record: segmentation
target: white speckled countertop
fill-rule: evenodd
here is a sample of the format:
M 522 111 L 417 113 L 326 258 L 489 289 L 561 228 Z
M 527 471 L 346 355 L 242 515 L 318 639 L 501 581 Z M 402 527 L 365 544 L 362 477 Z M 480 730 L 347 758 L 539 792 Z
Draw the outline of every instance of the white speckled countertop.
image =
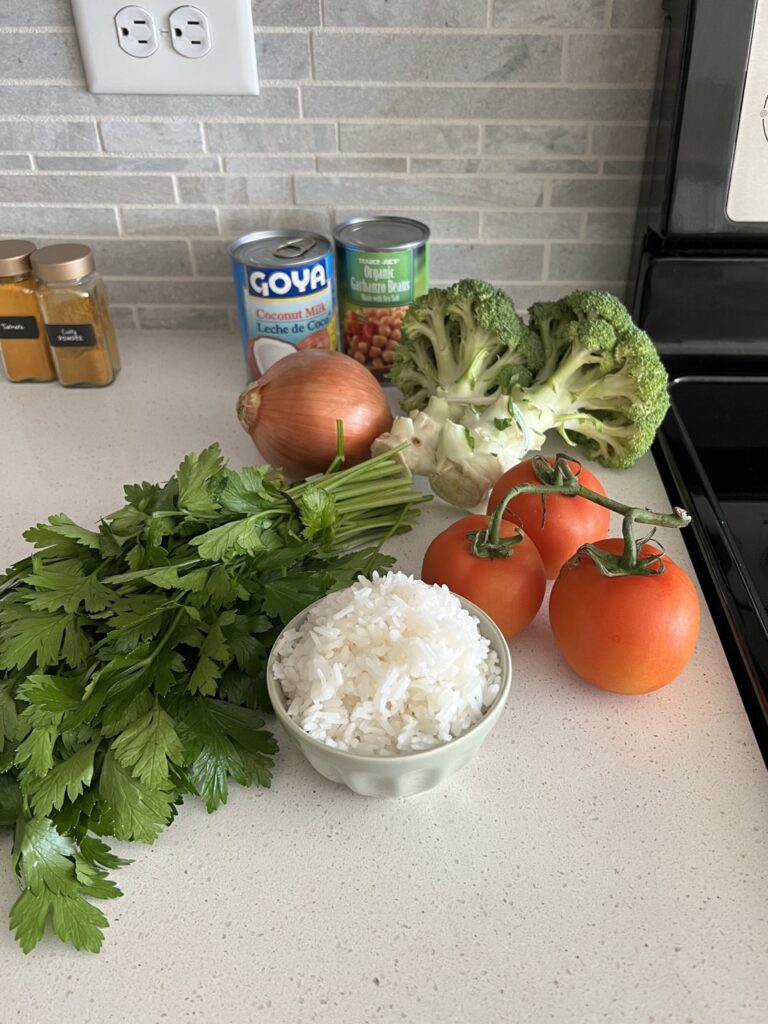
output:
M 127 848 L 136 861 L 119 875 L 126 897 L 106 907 L 111 923 L 102 955 L 79 954 L 50 938 L 26 958 L 0 923 L 0 1024 L 212 1022 L 231 1024 L 372 1024 L 376 1022 L 556 1024 L 765 1024 L 768 1014 L 768 779 L 712 623 L 705 610 L 699 646 L 683 677 L 654 695 L 628 699 L 592 689 L 569 673 L 552 646 L 544 610 L 530 629 L 512 642 L 515 680 L 506 713 L 476 759 L 442 788 L 409 800 L 381 802 L 355 796 L 319 777 L 292 747 L 282 744 L 272 791 L 233 789 L 228 806 L 211 816 L 193 799 L 153 847 Z M 13 386 L 0 379 L 0 560 L 5 565 L 26 553 L 20 531 L 56 511 L 88 523 L 120 504 L 123 482 L 167 477 L 185 453 L 219 439 L 233 466 L 246 464 L 254 454 L 232 411 L 244 375 L 234 338 L 126 336 L 122 341 L 125 369 L 114 387 L 100 391 L 67 391 L 54 385 Z M 650 456 L 630 472 L 600 474 L 609 491 L 637 505 L 668 505 Z M 435 503 L 414 532 L 397 544 L 401 568 L 417 572 L 428 538 L 455 513 Z M 4 919 L 17 893 L 6 832 L 0 838 L 0 905 Z M 664 537 L 670 555 L 690 569 L 681 537 Z

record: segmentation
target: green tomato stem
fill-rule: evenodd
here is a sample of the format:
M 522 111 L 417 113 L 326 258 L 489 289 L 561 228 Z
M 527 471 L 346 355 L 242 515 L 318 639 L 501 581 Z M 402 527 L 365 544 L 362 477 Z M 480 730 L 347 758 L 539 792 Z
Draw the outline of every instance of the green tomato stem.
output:
M 550 466 L 544 459 L 537 459 L 534 463 L 534 470 L 539 476 L 563 482 L 535 484 L 520 484 L 506 493 L 491 517 L 488 528 L 484 531 L 489 549 L 499 545 L 501 523 L 507 507 L 511 500 L 520 494 L 536 494 L 544 497 L 557 494 L 569 497 L 580 497 L 606 508 L 622 516 L 623 520 L 622 530 L 624 541 L 624 549 L 619 562 L 622 574 L 633 574 L 639 569 L 637 542 L 634 532 L 634 523 L 641 523 L 663 528 L 683 528 L 691 522 L 691 516 L 682 508 L 675 508 L 672 513 L 662 513 L 643 508 L 632 507 L 582 486 L 568 464 L 569 460 L 567 456 L 558 453 L 554 466 Z M 537 463 L 544 463 L 544 468 Z

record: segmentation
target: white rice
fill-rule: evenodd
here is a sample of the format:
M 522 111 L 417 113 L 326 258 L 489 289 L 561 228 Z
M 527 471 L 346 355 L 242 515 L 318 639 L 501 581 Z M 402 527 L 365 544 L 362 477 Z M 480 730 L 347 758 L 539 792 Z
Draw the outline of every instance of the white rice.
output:
M 287 629 L 274 648 L 273 671 L 286 697 L 288 715 L 312 737 L 338 749 L 364 754 L 386 755 L 427 749 L 459 736 L 480 719 L 499 692 L 501 675 L 498 657 L 479 630 L 477 621 L 445 586 L 430 585 L 400 572 L 361 578 L 353 586 L 325 597 L 311 610 L 300 631 Z

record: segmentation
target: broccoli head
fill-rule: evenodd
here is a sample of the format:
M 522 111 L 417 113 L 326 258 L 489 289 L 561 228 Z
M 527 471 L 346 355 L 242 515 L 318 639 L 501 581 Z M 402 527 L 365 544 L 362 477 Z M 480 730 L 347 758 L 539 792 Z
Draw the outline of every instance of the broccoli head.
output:
M 513 398 L 528 425 L 542 441 L 547 430 L 556 429 L 568 444 L 582 445 L 587 455 L 608 468 L 627 468 L 649 449 L 669 405 L 667 373 L 649 337 L 634 324 L 624 304 L 612 294 L 598 291 L 577 291 L 559 301 L 535 304 L 530 311 L 530 323 L 542 339 L 543 364 L 532 385 L 517 392 Z
M 407 411 L 423 409 L 431 397 L 436 396 L 461 404 L 483 403 L 510 392 L 514 386 L 529 384 L 543 363 L 543 350 L 538 335 L 524 324 L 506 293 L 483 281 L 463 280 L 447 288 L 434 288 L 411 304 L 402 324 L 401 337 L 391 375 L 392 380 L 401 391 L 403 408 Z

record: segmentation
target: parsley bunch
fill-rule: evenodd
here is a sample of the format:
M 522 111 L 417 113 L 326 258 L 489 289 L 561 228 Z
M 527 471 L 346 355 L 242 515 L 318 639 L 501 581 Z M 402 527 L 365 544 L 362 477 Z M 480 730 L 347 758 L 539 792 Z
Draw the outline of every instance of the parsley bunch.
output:
M 14 828 L 13 866 L 23 887 L 9 918 L 25 953 L 42 939 L 49 917 L 56 935 L 80 949 L 99 951 L 108 920 L 94 902 L 122 895 L 108 874 L 123 863 L 99 837 L 152 842 L 175 815 L 186 794 L 200 796 L 211 812 L 227 800 L 229 782 L 269 787 L 276 745 L 260 712 L 270 710 L 264 679 L 267 654 L 283 625 L 312 601 L 393 562 L 372 545 L 409 528 L 421 502 L 392 452 L 341 471 L 339 458 L 325 475 L 288 487 L 277 472 L 263 465 L 234 472 L 226 467 L 217 444 L 188 457 L 165 485 L 143 483 L 125 487 L 126 505 L 90 531 L 59 514 L 24 534 L 37 551 L 0 576 L 0 827 Z

